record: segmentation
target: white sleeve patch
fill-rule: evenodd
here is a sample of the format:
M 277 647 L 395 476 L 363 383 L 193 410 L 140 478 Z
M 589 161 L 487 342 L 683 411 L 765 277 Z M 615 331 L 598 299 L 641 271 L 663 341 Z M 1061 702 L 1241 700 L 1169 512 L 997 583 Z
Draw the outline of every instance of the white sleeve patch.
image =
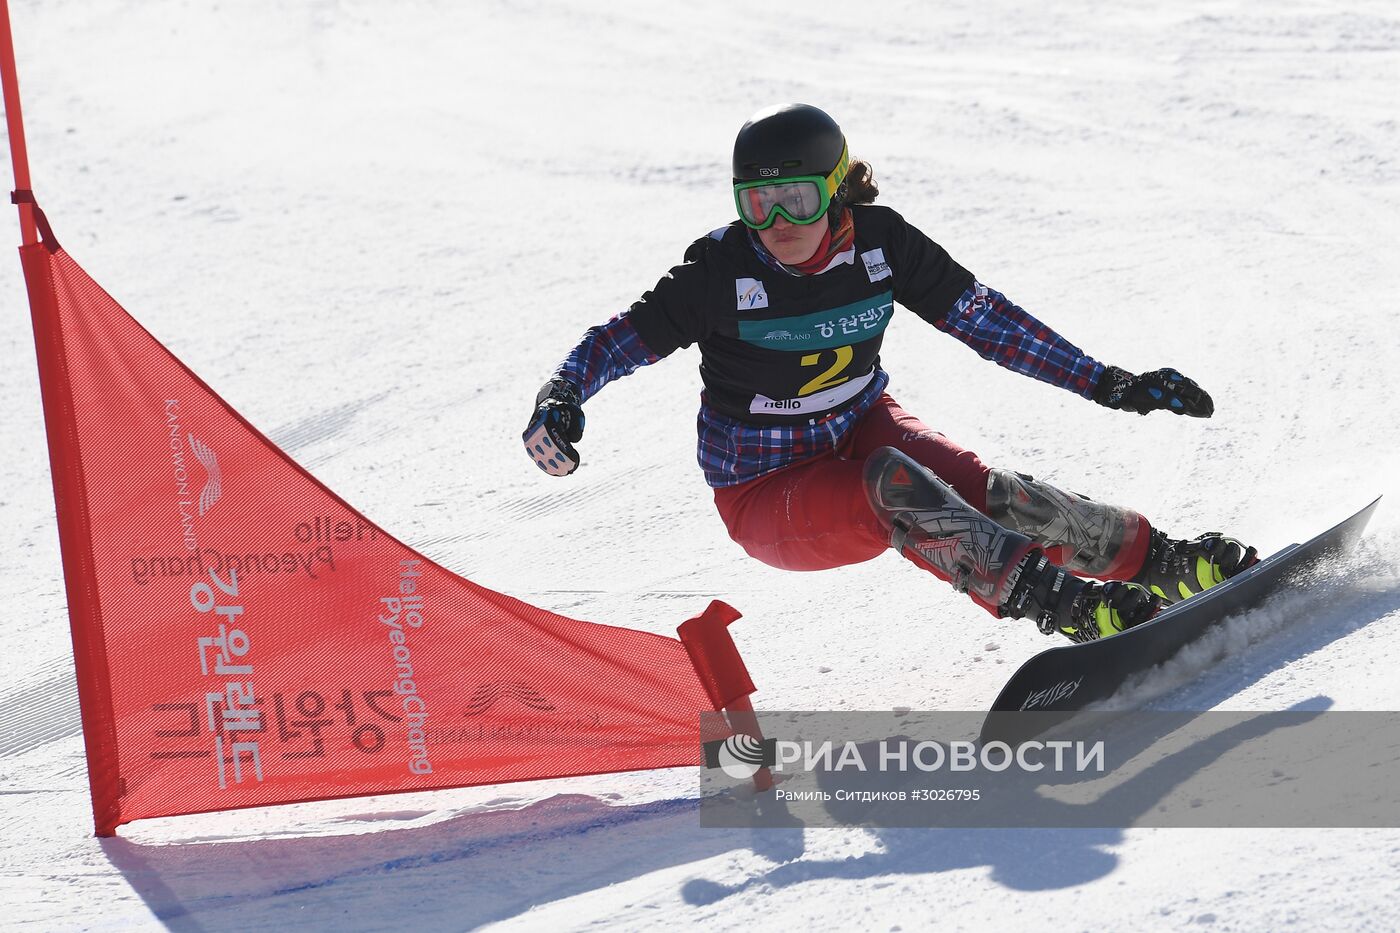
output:
M 861 253 L 861 257 L 865 265 L 869 279 L 873 283 L 892 276 L 892 271 L 884 256 L 881 247 Z

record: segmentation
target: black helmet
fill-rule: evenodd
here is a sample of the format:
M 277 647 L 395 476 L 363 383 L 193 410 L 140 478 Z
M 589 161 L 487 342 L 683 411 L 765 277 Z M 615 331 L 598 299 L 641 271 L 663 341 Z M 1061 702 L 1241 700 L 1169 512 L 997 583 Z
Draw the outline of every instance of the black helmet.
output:
M 838 186 L 843 180 L 846 142 L 840 127 L 829 115 L 816 107 L 804 104 L 783 104 L 766 108 L 753 115 L 738 132 L 733 151 L 733 182 L 808 175 L 828 176 L 840 166 L 842 177 L 834 180 Z

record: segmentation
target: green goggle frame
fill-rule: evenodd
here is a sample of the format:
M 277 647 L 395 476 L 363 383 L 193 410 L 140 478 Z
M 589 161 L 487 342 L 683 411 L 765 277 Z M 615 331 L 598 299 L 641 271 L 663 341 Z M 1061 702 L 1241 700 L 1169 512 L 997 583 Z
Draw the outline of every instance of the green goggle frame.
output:
M 770 228 L 779 215 L 795 225 L 807 225 L 815 222 L 823 216 L 847 174 L 849 161 L 848 151 L 843 149 L 842 155 L 832 172 L 826 175 L 791 176 L 740 182 L 734 185 L 736 209 L 744 224 L 755 231 Z

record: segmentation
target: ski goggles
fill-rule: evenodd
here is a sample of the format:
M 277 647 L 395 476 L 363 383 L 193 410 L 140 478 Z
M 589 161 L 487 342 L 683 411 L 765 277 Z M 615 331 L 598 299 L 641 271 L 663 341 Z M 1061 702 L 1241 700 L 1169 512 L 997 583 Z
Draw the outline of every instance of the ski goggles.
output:
M 795 225 L 807 225 L 815 222 L 825 213 L 846 175 L 848 167 L 848 154 L 844 149 L 841 158 L 831 174 L 802 176 L 741 182 L 734 185 L 735 202 L 741 219 L 750 229 L 761 230 L 769 228 L 779 215 Z

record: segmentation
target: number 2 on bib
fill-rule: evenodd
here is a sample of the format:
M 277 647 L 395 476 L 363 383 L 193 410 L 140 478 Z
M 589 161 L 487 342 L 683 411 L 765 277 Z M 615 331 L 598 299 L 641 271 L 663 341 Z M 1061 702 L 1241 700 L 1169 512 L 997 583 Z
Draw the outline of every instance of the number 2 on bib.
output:
M 849 380 L 850 376 L 838 376 L 850 364 L 855 354 L 852 345 L 833 348 L 835 360 L 830 367 L 801 387 L 798 393 L 799 397 L 804 396 L 839 385 Z M 801 363 L 803 367 L 817 366 L 821 364 L 822 352 L 802 356 Z

